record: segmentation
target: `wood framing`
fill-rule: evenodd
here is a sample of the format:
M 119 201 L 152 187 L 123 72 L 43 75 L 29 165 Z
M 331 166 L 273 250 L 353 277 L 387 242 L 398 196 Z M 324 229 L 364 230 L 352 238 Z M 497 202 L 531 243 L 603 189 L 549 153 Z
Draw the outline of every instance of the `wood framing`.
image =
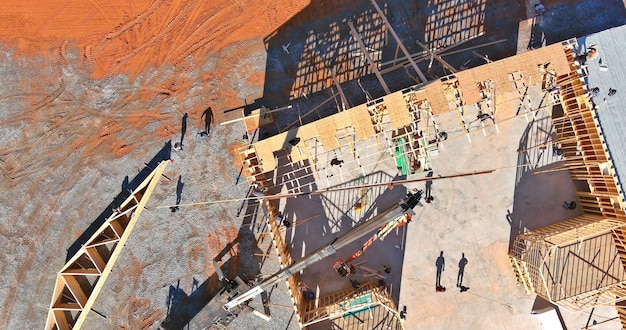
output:
M 113 213 L 87 241 L 81 248 L 63 267 L 57 276 L 45 329 L 52 330 L 81 329 L 84 321 L 102 288 L 113 266 L 158 182 L 169 161 L 162 161 L 134 191 L 115 209 Z
M 570 50 L 566 53 L 572 65 L 570 74 L 557 77 L 557 84 L 561 90 L 560 99 L 564 112 L 564 116 L 553 120 L 559 144 L 565 158 L 565 165 L 569 170 L 573 180 L 586 183 L 589 189 L 577 192 L 583 210 L 588 213 L 600 214 L 617 218 L 626 221 L 626 215 L 623 210 L 624 200 L 618 188 L 617 177 L 603 136 L 600 132 L 598 120 L 588 95 L 584 80 L 583 72 L 574 64 L 574 50 Z
M 517 236 L 510 254 L 513 266 L 519 282 L 523 284 L 528 293 L 533 292 L 548 300 L 571 310 L 585 309 L 600 304 L 614 304 L 616 300 L 612 292 L 626 285 L 626 271 L 623 265 L 624 256 L 621 234 L 626 223 L 596 215 L 583 215 L 526 233 Z
M 569 72 L 561 72 L 554 82 L 559 91 L 556 109 L 562 108 L 563 115 L 553 115 L 552 120 L 557 139 L 552 142 L 553 148 L 560 151 L 565 161 L 554 170 L 568 170 L 577 190 L 578 204 L 583 211 L 583 215 L 518 235 L 515 240 L 510 251 L 510 256 L 515 275 L 528 293 L 533 292 L 554 303 L 571 310 L 587 309 L 599 305 L 616 305 L 622 324 L 626 319 L 626 310 L 621 303 L 626 299 L 626 215 L 623 209 L 624 202 L 622 194 L 619 190 L 615 172 L 594 108 L 589 98 L 588 88 L 585 84 L 585 71 L 581 69 L 575 60 L 576 40 L 570 40 L 562 43 L 569 67 Z
M 371 282 L 363 283 L 358 289 L 351 288 L 336 292 L 319 298 L 314 301 L 307 301 L 302 303 L 303 317 L 303 326 L 306 327 L 323 322 L 328 322 L 342 329 L 404 329 L 404 327 L 394 302 L 385 287 L 381 287 Z

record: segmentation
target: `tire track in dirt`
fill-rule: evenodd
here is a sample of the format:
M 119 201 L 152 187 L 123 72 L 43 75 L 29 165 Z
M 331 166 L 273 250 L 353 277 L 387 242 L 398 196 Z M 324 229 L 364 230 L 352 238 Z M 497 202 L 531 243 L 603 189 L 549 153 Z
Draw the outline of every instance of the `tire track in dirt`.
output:
M 212 37 L 203 37 L 198 40 L 194 40 L 191 35 L 187 38 L 183 44 L 178 45 L 176 49 L 173 50 L 169 60 L 166 57 L 166 62 L 176 65 L 193 53 L 219 38 L 223 38 L 228 35 L 234 33 L 236 29 L 241 26 L 236 24 L 239 20 L 228 19 L 231 17 L 244 15 L 243 18 L 244 21 L 251 17 L 246 15 L 246 11 L 240 12 L 221 10 L 215 14 L 208 18 L 200 27 L 205 28 L 205 23 L 207 24 L 214 21 L 224 23 L 206 31 L 199 29 L 193 32 L 201 31 L 206 34 L 210 34 Z M 191 45 L 182 51 L 179 50 L 185 45 L 191 42 Z M 211 45 L 213 49 L 220 49 L 219 45 Z
M 13 124 L 11 123 L 21 122 L 28 119 L 30 115 L 34 112 L 52 104 L 65 90 L 65 86 L 62 82 L 57 89 L 53 92 L 34 104 L 24 111 L 20 112 L 20 115 L 12 117 L 14 119 L 7 119 L 0 121 L 0 125 Z
M 198 0 L 191 2 L 186 2 L 184 7 L 175 14 L 174 18 L 165 25 L 158 34 L 152 37 L 129 53 L 115 59 L 114 61 L 115 65 L 109 70 L 109 75 L 111 75 L 119 69 L 125 63 L 164 38 L 186 17 L 197 4 Z M 142 71 L 142 66 L 139 71 Z
M 42 24 L 41 29 L 43 30 L 47 29 L 51 22 L 55 19 L 72 4 L 73 0 L 69 0 L 65 2 L 65 4 L 58 8 L 55 12 L 51 14 L 47 20 Z
M 105 35 L 105 39 L 113 39 L 118 37 L 122 34 L 128 31 L 137 25 L 145 21 L 149 17 L 156 12 L 156 11 L 162 4 L 164 0 L 154 0 L 146 10 L 136 17 L 130 21 L 120 26 L 113 31 L 110 32 Z
M 181 22 L 181 26 L 178 30 L 178 33 L 170 37 L 170 42 L 167 44 L 171 45 L 168 50 L 168 54 L 174 53 L 182 41 L 186 40 L 189 34 L 191 29 L 191 34 L 192 34 L 199 29 L 194 27 L 195 23 L 199 15 L 206 13 L 202 10 L 196 10 L 191 13 L 191 15 L 186 18 L 186 20 Z M 172 47 L 177 47 L 173 49 Z M 165 59 L 165 60 L 167 64 L 167 60 Z
M 105 20 L 108 24 L 111 24 L 111 20 L 110 22 L 108 15 L 106 13 L 98 3 L 94 0 L 86 0 L 95 7 L 102 15 Z
M 172 58 L 177 57 L 177 52 L 193 38 L 198 32 L 207 33 L 203 30 L 207 27 L 206 26 L 214 22 L 215 14 L 209 14 L 208 18 L 204 20 L 198 25 L 194 27 L 197 18 L 202 12 L 198 10 L 195 15 L 189 18 L 186 23 L 187 27 L 193 29 L 189 35 L 186 30 L 178 34 L 175 39 L 171 44 L 174 48 L 170 47 L 167 56 L 162 60 L 166 63 L 172 63 Z

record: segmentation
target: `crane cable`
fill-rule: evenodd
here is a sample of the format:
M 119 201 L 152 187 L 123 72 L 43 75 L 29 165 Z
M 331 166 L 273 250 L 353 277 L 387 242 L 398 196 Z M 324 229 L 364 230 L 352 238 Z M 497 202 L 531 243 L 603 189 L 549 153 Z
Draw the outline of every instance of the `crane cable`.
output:
M 272 195 L 268 195 L 260 197 L 258 196 L 253 196 L 242 198 L 229 199 L 223 200 L 209 201 L 172 205 L 166 205 L 158 206 L 155 208 L 168 208 L 178 206 L 178 207 L 195 206 L 211 204 L 225 203 L 263 199 L 268 200 L 272 200 L 310 195 L 319 195 L 321 194 L 349 190 L 364 188 L 369 188 L 383 186 L 391 186 L 409 183 L 435 180 L 461 177 L 493 173 L 497 169 L 491 169 L 489 170 L 477 171 L 465 173 L 446 176 L 428 177 L 412 179 L 398 180 L 388 182 L 368 184 L 355 186 L 336 188 L 328 188 L 314 191 Z

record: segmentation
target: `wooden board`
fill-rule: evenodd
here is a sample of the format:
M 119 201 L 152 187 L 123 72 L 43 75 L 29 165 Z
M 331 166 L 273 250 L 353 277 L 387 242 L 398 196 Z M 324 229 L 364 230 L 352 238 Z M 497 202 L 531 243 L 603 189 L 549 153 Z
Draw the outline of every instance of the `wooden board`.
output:
M 410 125 L 412 122 L 411 114 L 410 114 L 404 97 L 401 92 L 397 92 L 383 97 L 392 125 L 394 129 L 399 129 L 406 126 Z

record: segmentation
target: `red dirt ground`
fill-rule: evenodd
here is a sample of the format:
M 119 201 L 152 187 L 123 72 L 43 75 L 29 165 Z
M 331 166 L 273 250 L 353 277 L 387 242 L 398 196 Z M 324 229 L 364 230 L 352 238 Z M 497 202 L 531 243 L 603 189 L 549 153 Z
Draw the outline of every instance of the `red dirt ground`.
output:
M 0 141 L 0 209 L 7 220 L 0 222 L 0 243 L 14 253 L 0 257 L 0 277 L 8 288 L 0 303 L 0 327 L 6 328 L 27 319 L 37 318 L 37 327 L 43 317 L 41 306 L 15 307 L 24 299 L 36 299 L 17 290 L 25 277 L 30 280 L 28 293 L 37 292 L 37 299 L 52 292 L 50 277 L 57 273 L 58 259 L 50 266 L 43 261 L 42 253 L 65 255 L 65 250 L 86 226 L 73 220 L 85 217 L 88 224 L 104 205 L 97 205 L 87 212 L 91 198 L 100 193 L 87 191 L 98 185 L 101 178 L 87 175 L 91 169 L 106 173 L 107 161 L 129 157 L 134 164 L 150 159 L 149 148 L 179 134 L 181 114 L 188 113 L 191 127 L 202 127 L 201 114 L 210 103 L 219 123 L 222 109 L 242 105 L 242 98 L 230 89 L 220 89 L 246 52 L 245 43 L 267 36 L 309 4 L 308 0 L 216 0 L 212 1 L 152 0 L 47 0 L 37 1 L 7 0 L 3 4 L 0 26 L 0 48 L 10 54 L 2 57 L 11 59 L 12 66 L 4 68 L 5 79 L 11 79 L 0 95 L 0 102 L 11 104 L 10 111 L 0 112 L 0 126 L 6 134 Z M 144 300 L 137 298 L 128 312 L 128 328 L 148 327 L 163 314 L 163 310 L 147 310 Z M 263 85 L 263 75 L 258 71 L 243 75 L 248 86 Z M 237 232 L 227 227 L 228 239 L 235 239 Z M 48 237 L 50 231 L 64 233 L 65 237 Z M 213 67 L 202 67 L 211 58 L 216 59 Z M 141 272 L 144 266 L 137 260 L 134 270 Z M 219 98 L 206 92 L 221 92 Z M 222 49 L 228 49 L 228 54 L 221 54 Z M 64 222 L 55 222 L 62 215 Z

